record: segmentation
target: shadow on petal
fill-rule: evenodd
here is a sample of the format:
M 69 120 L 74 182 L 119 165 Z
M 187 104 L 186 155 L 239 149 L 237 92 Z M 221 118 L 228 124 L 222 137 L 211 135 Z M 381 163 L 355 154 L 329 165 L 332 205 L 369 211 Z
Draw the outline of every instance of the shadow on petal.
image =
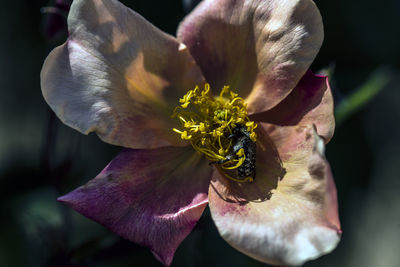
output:
M 193 56 L 201 68 L 207 80 L 214 86 L 221 86 L 228 84 L 238 90 L 239 95 L 246 98 L 249 113 L 256 113 L 268 110 L 283 100 L 293 89 L 310 66 L 322 43 L 323 35 L 323 28 L 321 16 L 315 4 L 311 1 L 286 1 L 272 0 L 268 1 L 256 0 L 245 1 L 227 0 L 204 0 L 183 20 L 178 29 L 178 39 L 187 45 Z
M 257 129 L 257 145 L 256 168 L 256 176 L 253 183 L 247 183 L 249 182 L 239 183 L 225 177 L 223 172 L 218 169 L 215 169 L 212 179 L 211 187 L 216 191 L 214 192 L 227 202 L 236 203 L 243 206 L 251 202 L 261 202 L 269 200 L 271 198 L 273 190 L 277 188 L 278 182 L 284 177 L 286 170 L 282 167 L 282 163 L 276 147 L 266 132 L 261 127 Z M 222 187 L 213 185 L 218 182 L 224 185 Z M 219 190 L 224 190 L 224 192 L 219 192 Z
M 222 89 L 225 85 L 229 85 L 237 93 L 243 97 L 247 97 L 253 88 L 254 84 L 257 79 L 258 70 L 255 43 L 254 30 L 250 23 L 240 25 L 228 23 L 219 19 L 211 18 L 203 22 L 201 30 L 197 29 L 195 25 L 185 25 L 184 33 L 186 34 L 182 41 L 189 47 L 190 51 L 202 70 L 206 79 L 211 85 L 211 87 L 217 90 Z
M 299 126 L 288 129 L 281 129 L 277 128 L 269 133 L 270 138 L 275 142 L 285 172 L 283 179 L 277 179 L 277 187 L 264 189 L 260 188 L 262 197 L 268 189 L 271 193 L 270 198 L 256 201 L 260 191 L 251 189 L 252 184 L 245 184 L 241 192 L 232 189 L 231 183 L 214 175 L 212 185 L 209 189 L 209 202 L 210 212 L 220 234 L 230 245 L 249 256 L 266 263 L 287 266 L 298 266 L 309 260 L 314 259 L 333 250 L 339 242 L 341 233 L 338 215 L 336 191 L 329 165 L 320 151 L 319 144 L 323 143 L 312 126 L 306 127 Z M 240 198 L 244 196 L 251 200 L 240 202 L 234 200 L 239 193 Z M 269 164 L 265 164 L 264 168 L 269 169 Z M 266 129 L 265 125 L 261 124 L 260 128 Z M 256 179 L 260 180 L 259 175 Z
M 326 142 L 330 140 L 333 134 L 335 125 L 333 111 L 334 107 L 332 93 L 330 89 L 327 77 L 313 74 L 310 70 L 302 78 L 292 92 L 281 102 L 270 110 L 250 116 L 251 120 L 265 122 L 281 126 L 311 125 L 315 123 L 319 135 L 323 136 Z
M 77 0 L 72 4 L 68 20 L 69 37 L 66 43 L 53 50 L 46 59 L 41 74 L 41 84 L 43 95 L 52 109 L 63 122 L 82 133 L 96 132 L 103 141 L 116 145 L 132 148 L 153 148 L 172 145 L 185 145 L 177 136 L 171 133 L 171 129 L 177 126 L 175 120 L 171 119 L 173 108 L 178 100 L 187 90 L 204 81 L 203 75 L 186 48 L 173 37 L 160 31 L 138 14 L 114 0 L 105 1 Z

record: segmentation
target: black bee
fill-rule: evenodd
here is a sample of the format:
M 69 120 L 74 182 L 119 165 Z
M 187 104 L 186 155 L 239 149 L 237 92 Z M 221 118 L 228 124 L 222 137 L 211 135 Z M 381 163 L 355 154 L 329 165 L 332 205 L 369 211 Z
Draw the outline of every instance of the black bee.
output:
M 236 153 L 243 147 L 245 158 L 244 162 L 238 168 L 238 175 L 240 178 L 251 177 L 255 180 L 256 171 L 256 167 L 255 163 L 256 159 L 256 143 L 251 140 L 249 131 L 247 131 L 247 127 L 243 125 L 238 125 L 232 130 L 232 134 L 227 138 L 232 139 L 233 143 L 233 149 L 231 154 L 227 155 L 225 159 L 223 160 L 211 162 L 210 164 L 216 163 L 217 164 L 222 164 L 236 157 Z

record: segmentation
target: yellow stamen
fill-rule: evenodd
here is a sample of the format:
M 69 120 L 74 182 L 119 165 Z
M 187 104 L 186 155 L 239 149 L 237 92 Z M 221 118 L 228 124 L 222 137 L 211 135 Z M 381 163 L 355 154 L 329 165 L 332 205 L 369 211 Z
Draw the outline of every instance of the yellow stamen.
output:
M 224 86 L 218 96 L 212 97 L 210 93 L 210 84 L 205 84 L 203 91 L 197 85 L 193 90 L 189 90 L 179 101 L 180 105 L 175 108 L 172 117 L 178 117 L 181 123 L 182 130 L 174 128 L 173 131 L 181 135 L 181 138 L 190 142 L 195 150 L 205 155 L 211 162 L 219 164 L 218 168 L 229 170 L 235 169 L 241 166 L 245 160 L 245 153 L 242 147 L 237 153 L 232 155 L 233 145 L 231 136 L 235 127 L 242 125 L 246 127 L 252 141 L 256 142 L 256 134 L 254 130 L 257 126 L 247 115 L 246 105 L 243 99 L 229 89 L 229 86 Z M 253 181 L 253 177 L 247 177 L 244 179 L 237 179 L 225 174 L 230 179 L 237 182 Z M 224 163 L 217 163 L 222 161 Z

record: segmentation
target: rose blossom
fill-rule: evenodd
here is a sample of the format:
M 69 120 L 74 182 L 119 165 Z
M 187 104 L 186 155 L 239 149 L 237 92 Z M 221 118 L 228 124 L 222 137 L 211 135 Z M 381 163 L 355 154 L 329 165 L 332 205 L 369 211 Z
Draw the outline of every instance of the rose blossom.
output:
M 323 41 L 323 27 L 319 12 L 312 0 L 204 0 L 179 25 L 177 38 L 164 33 L 133 11 L 114 0 L 74 0 L 68 18 L 69 39 L 52 51 L 45 61 L 41 75 L 42 92 L 48 104 L 64 123 L 85 134 L 95 132 L 103 141 L 126 148 L 94 179 L 59 199 L 74 209 L 127 239 L 150 248 L 155 256 L 166 265 L 170 265 L 176 248 L 191 231 L 208 203 L 212 217 L 222 237 L 236 249 L 262 262 L 281 265 L 298 265 L 334 250 L 339 240 L 341 232 L 337 209 L 336 190 L 329 166 L 323 154 L 324 146 L 332 137 L 334 129 L 333 102 L 327 78 L 312 74 L 308 69 Z M 237 174 L 245 165 L 255 173 L 247 177 Z M 241 137 L 233 136 L 238 126 L 244 131 Z M 239 139 L 247 142 L 236 149 Z M 253 154 L 249 152 L 252 143 L 256 148 Z

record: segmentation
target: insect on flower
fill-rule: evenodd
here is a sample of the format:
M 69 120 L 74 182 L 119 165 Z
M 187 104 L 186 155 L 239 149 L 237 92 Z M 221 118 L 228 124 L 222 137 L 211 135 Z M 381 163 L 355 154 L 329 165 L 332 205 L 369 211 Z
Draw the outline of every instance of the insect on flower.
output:
M 180 99 L 181 105 L 175 108 L 173 117 L 178 117 L 181 121 L 184 131 L 174 128 L 173 130 L 181 135 L 182 139 L 190 141 L 195 150 L 203 154 L 210 160 L 210 164 L 218 164 L 220 170 L 224 171 L 225 176 L 233 181 L 240 182 L 253 181 L 255 177 L 256 134 L 254 131 L 258 125 L 247 117 L 246 106 L 243 99 L 229 89 L 229 86 L 224 86 L 218 97 L 214 98 L 210 95 L 210 88 L 209 84 L 205 84 L 205 90 L 201 92 L 198 86 L 193 90 L 190 90 L 184 97 Z M 231 176 L 228 171 L 237 169 L 238 178 Z
M 227 162 L 237 156 L 244 156 L 244 160 L 242 164 L 238 168 L 238 174 L 240 178 L 251 177 L 254 181 L 256 173 L 256 166 L 255 162 L 256 158 L 256 143 L 250 138 L 250 133 L 244 125 L 240 124 L 232 129 L 232 134 L 227 138 L 233 140 L 232 152 L 226 156 L 224 160 L 216 161 L 210 163 L 222 164 Z
M 312 0 L 204 0 L 180 23 L 176 37 L 164 33 L 136 13 L 115 0 L 74 0 L 68 18 L 68 40 L 49 54 L 42 68 L 41 83 L 44 98 L 56 114 L 64 123 L 85 134 L 95 132 L 103 141 L 125 148 L 93 180 L 57 199 L 123 237 L 151 249 L 156 258 L 166 265 L 170 265 L 177 247 L 193 229 L 207 205 L 220 235 L 234 248 L 259 261 L 280 265 L 298 265 L 332 251 L 341 238 L 335 186 L 329 165 L 323 154 L 323 147 L 332 138 L 334 127 L 332 94 L 326 77 L 315 75 L 308 69 L 322 44 L 323 28 L 321 16 Z

